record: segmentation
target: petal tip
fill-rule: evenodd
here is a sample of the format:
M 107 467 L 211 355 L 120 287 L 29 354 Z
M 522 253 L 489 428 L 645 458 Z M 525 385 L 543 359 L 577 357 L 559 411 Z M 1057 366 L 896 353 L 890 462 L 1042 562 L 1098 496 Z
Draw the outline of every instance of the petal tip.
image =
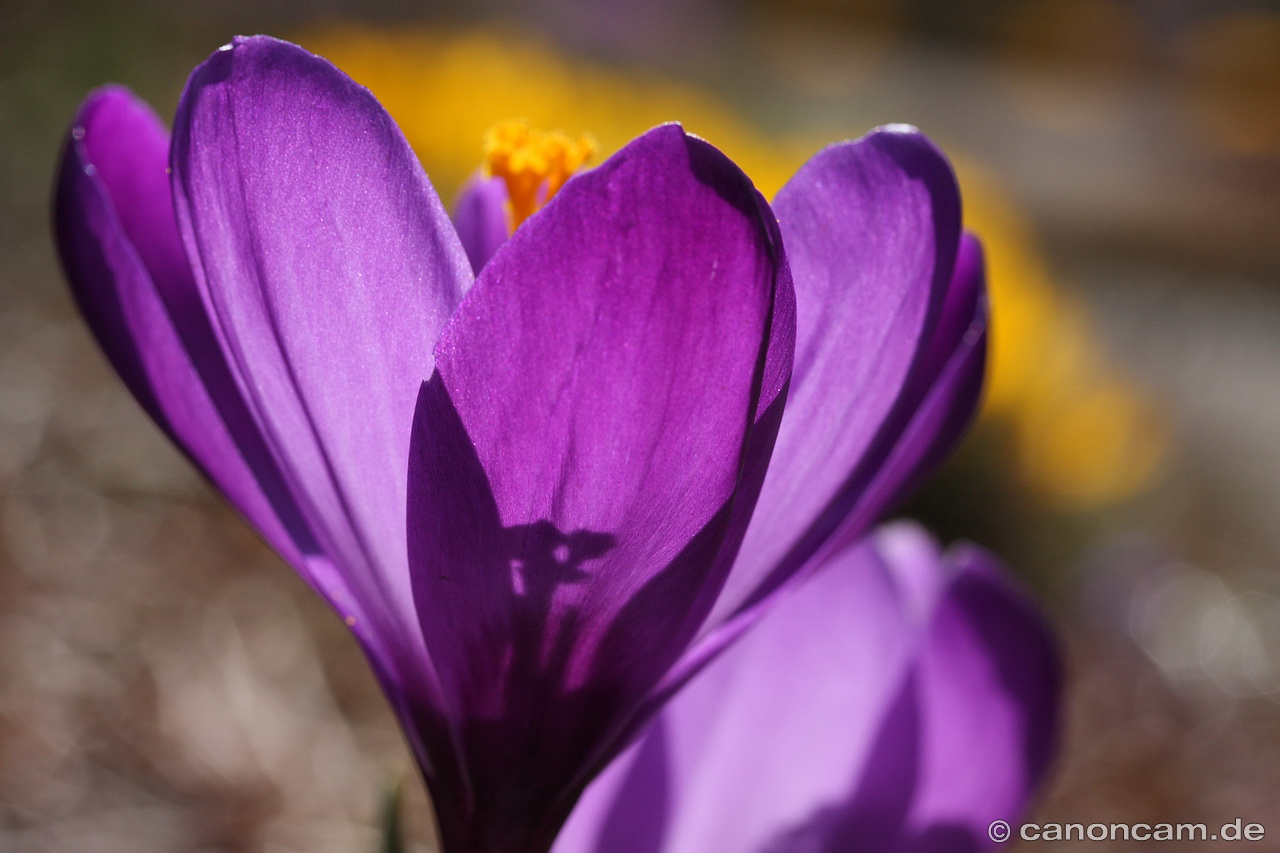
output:
M 914 151 L 940 161 L 950 169 L 950 162 L 939 146 L 927 135 L 914 125 L 902 123 L 891 123 L 874 128 L 858 141 L 890 145 L 899 151 Z
M 73 119 L 70 134 L 77 141 L 83 139 L 95 115 L 105 109 L 119 109 L 151 112 L 150 106 L 125 85 L 112 83 L 94 88 L 86 95 Z
M 872 134 L 913 135 L 922 135 L 918 127 L 905 123 L 889 123 L 875 128 L 871 131 Z
M 936 537 L 918 521 L 908 518 L 899 518 L 883 523 L 869 534 L 879 550 L 892 551 L 901 547 L 915 547 L 926 548 L 936 556 L 942 552 L 942 548 Z
M 286 60 L 328 62 L 321 57 L 311 53 L 295 43 L 267 35 L 236 35 L 228 42 L 218 47 L 199 65 L 193 70 L 190 79 L 197 80 L 208 74 L 211 81 L 218 81 L 259 63 L 269 64 Z
M 149 104 L 124 85 L 106 84 L 90 91 L 80 105 L 64 138 L 63 161 L 73 162 L 88 176 L 92 177 L 99 173 L 94 161 L 103 155 L 102 147 L 106 145 L 108 152 L 119 137 L 132 138 L 131 145 L 137 142 L 136 134 L 166 134 L 163 124 Z
M 634 145 L 642 140 L 649 144 L 666 145 L 675 145 L 689 138 L 697 138 L 695 135 L 688 133 L 679 121 L 669 121 L 658 125 L 643 133 L 630 143 L 627 147 Z

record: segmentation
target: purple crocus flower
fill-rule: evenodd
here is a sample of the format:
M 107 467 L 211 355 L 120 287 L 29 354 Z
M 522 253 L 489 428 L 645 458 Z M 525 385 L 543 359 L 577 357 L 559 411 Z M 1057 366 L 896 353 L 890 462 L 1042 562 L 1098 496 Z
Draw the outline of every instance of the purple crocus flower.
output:
M 973 853 L 997 846 L 987 831 L 994 821 L 1016 822 L 1048 763 L 1056 735 L 1059 669 L 1055 646 L 1038 613 L 991 555 L 973 546 L 955 546 L 943 555 L 929 536 L 912 524 L 896 523 L 845 549 L 674 697 L 643 736 L 589 787 L 555 845 L 554 853 L 846 853 Z
M 119 87 L 92 93 L 74 123 L 57 185 L 56 230 L 64 265 L 83 313 L 118 372 L 147 411 L 268 541 L 342 616 L 364 649 L 406 731 L 436 804 L 441 837 L 449 853 L 547 851 L 587 783 L 635 738 L 670 696 L 757 620 L 781 590 L 839 556 L 950 449 L 972 416 L 981 380 L 987 321 L 978 243 L 961 235 L 958 191 L 947 161 L 914 129 L 890 127 L 819 152 L 768 205 L 727 157 L 674 124 L 655 129 L 568 183 L 473 272 L 465 247 L 399 129 L 371 95 L 325 61 L 285 42 L 238 38 L 192 72 L 169 136 L 151 112 Z

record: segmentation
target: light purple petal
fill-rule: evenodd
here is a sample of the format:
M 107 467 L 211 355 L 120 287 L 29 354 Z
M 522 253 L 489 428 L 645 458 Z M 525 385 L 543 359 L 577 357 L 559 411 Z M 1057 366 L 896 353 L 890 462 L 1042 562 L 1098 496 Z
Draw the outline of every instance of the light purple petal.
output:
M 594 762 L 607 760 L 611 734 L 691 639 L 733 556 L 735 496 L 752 497 L 773 437 L 768 427 L 791 367 L 790 282 L 778 252 L 772 216 L 749 182 L 722 154 L 672 124 L 643 135 L 597 169 L 574 178 L 493 257 L 440 339 L 437 375 L 423 389 L 416 425 L 410 504 L 410 542 L 420 617 L 472 772 L 466 803 L 442 810 L 442 835 L 456 849 L 546 849 Z
M 460 239 L 465 249 L 473 270 L 477 274 L 509 237 L 508 218 L 506 208 L 508 197 L 504 181 L 500 178 L 475 175 L 464 185 L 454 206 L 453 220 Z
M 1044 771 L 1056 731 L 1059 674 L 1055 650 L 1044 623 L 989 555 L 966 545 L 941 556 L 927 534 L 909 525 L 896 525 L 879 530 L 871 541 L 849 548 L 784 601 L 675 697 L 646 736 L 589 787 L 555 847 L 556 853 L 695 853 L 712 849 L 750 853 L 891 853 L 987 849 L 986 824 L 995 819 L 1016 820 Z
M 874 469 L 891 447 L 916 401 L 903 397 L 937 320 L 951 277 L 959 236 L 959 197 L 950 165 L 925 137 L 910 128 L 885 128 L 856 141 L 834 145 L 817 154 L 779 193 L 775 205 L 792 269 L 798 304 L 796 358 L 791 390 L 768 475 L 740 557 L 707 626 L 710 631 L 736 613 L 759 602 L 794 573 L 830 535 L 860 497 L 868 469 Z
M 264 37 L 238 38 L 193 71 L 175 119 L 172 164 L 177 218 L 218 343 L 231 372 L 324 554 L 338 565 L 387 652 L 406 654 L 415 679 L 429 686 L 413 605 L 404 524 L 410 432 L 418 387 L 434 370 L 433 343 L 472 276 L 464 252 L 433 189 L 397 127 L 369 93 L 325 61 L 293 45 Z
M 398 688 L 408 673 L 429 672 L 422 649 L 400 647 L 368 618 L 363 597 L 351 589 L 349 574 L 322 553 L 275 455 L 260 431 L 216 337 L 185 256 L 174 217 L 167 164 L 169 148 L 167 132 L 149 109 L 121 87 L 108 87 L 91 95 L 78 115 L 66 150 L 57 189 L 55 219 L 60 252 L 74 293 L 89 324 L 123 379 L 155 420 L 286 560 L 347 619 L 399 712 L 407 720 L 416 715 L 413 692 Z M 411 729 L 410 740 L 421 741 Z
M 661 846 L 617 849 L 615 853 L 637 853 L 641 850 L 720 850 L 756 853 L 777 830 L 806 815 L 815 804 L 836 801 L 847 791 L 851 774 L 871 750 L 884 709 L 898 689 L 918 634 L 886 568 L 870 546 L 845 551 L 838 561 L 785 601 L 683 689 L 657 718 L 667 749 L 656 750 L 648 744 L 653 732 L 628 753 L 629 772 L 667 778 L 667 785 L 630 793 L 635 809 L 651 799 L 668 804 Z M 601 802 L 599 792 L 613 785 L 635 787 L 635 783 L 613 781 L 619 770 L 612 766 L 588 791 L 565 832 L 568 841 L 583 831 L 575 825 L 585 820 L 607 832 L 616 801 Z M 605 847 L 596 845 L 556 849 L 603 851 Z
M 973 839 L 975 849 L 988 849 L 987 826 L 996 819 L 1015 822 L 1027 808 L 1032 793 L 1045 775 L 1058 742 L 1061 671 L 1056 648 L 1039 612 L 1020 589 L 1010 584 L 997 558 L 973 545 L 956 545 L 946 555 L 956 574 L 934 613 L 918 664 L 921 704 L 925 711 L 921 735 L 925 752 L 904 834 L 917 841 L 909 850 L 930 850 L 929 839 L 945 834 Z

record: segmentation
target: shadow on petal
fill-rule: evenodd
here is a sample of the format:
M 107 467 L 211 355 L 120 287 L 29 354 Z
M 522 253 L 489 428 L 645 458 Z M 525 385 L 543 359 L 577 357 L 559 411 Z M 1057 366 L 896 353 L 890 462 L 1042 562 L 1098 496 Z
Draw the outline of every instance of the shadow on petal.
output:
M 614 532 L 560 529 L 548 519 L 504 525 L 488 477 L 439 373 L 422 385 L 411 453 L 408 514 L 410 561 L 423 631 L 442 686 L 443 709 L 423 720 L 439 729 L 425 733 L 423 744 L 453 744 L 460 760 L 450 766 L 431 755 L 432 766 L 453 770 L 429 781 L 448 850 L 539 849 L 549 846 L 594 770 L 618 753 L 621 726 L 679 653 L 672 636 L 691 633 L 682 609 L 661 604 L 692 598 L 703 581 L 688 567 L 716 554 L 733 503 L 726 503 L 669 564 L 623 602 L 615 601 L 608 583 L 595 575 L 598 561 L 618 545 Z
M 913 673 L 906 678 L 894 702 L 889 707 L 873 741 L 874 745 L 865 765 L 860 768 L 847 800 L 822 807 L 801 824 L 784 832 L 764 846 L 762 853 L 823 853 L 856 849 L 865 853 L 896 852 L 915 794 L 921 750 L 921 711 L 917 676 Z

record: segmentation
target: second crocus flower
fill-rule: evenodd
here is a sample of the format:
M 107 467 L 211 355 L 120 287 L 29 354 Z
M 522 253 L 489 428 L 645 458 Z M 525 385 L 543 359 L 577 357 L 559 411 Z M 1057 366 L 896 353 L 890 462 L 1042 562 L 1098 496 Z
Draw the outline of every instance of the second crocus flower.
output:
M 590 786 L 554 848 L 556 853 L 844 853 L 972 853 L 996 847 L 1004 827 L 1018 821 L 1043 778 L 1056 745 L 1060 670 L 1055 642 L 1037 610 L 990 553 L 963 543 L 942 552 L 928 534 L 908 522 L 884 526 L 842 551 L 679 693 L 641 738 Z

